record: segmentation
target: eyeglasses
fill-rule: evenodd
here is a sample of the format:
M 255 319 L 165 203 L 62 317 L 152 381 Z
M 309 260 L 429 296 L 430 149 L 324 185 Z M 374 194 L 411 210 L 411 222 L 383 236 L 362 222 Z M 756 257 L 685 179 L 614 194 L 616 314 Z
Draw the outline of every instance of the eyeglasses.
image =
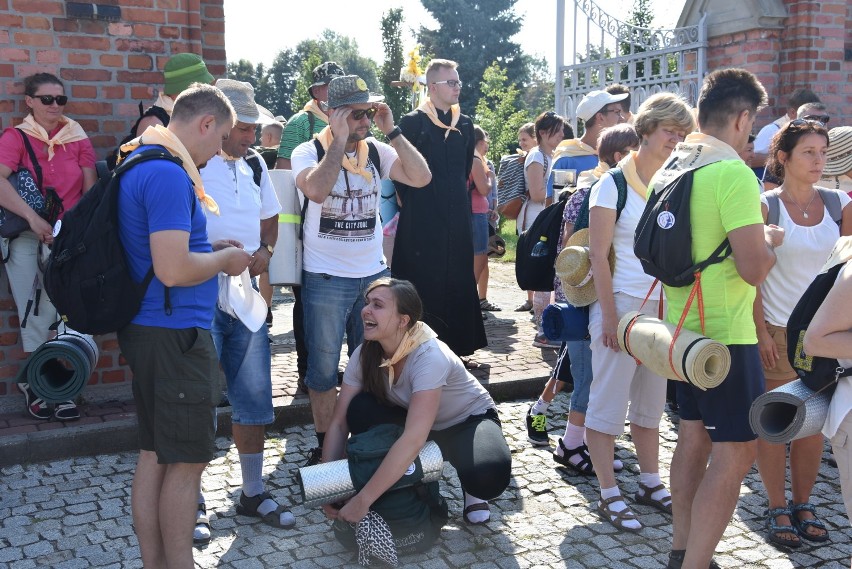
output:
M 604 114 L 615 113 L 617 113 L 619 117 L 623 117 L 623 110 L 619 109 L 608 109 L 610 110 L 607 110 L 599 111 Z
M 65 106 L 68 101 L 68 96 L 62 95 L 57 96 L 49 95 L 35 95 L 31 98 L 39 99 L 43 105 L 48 106 L 52 105 L 55 101 L 59 106 Z
M 801 119 L 796 119 L 790 122 L 788 126 L 797 127 L 811 125 L 816 126 L 825 127 L 825 123 L 819 120 L 812 119 L 806 118 Z
M 371 122 L 379 109 L 373 107 L 372 108 L 366 109 L 354 110 L 351 114 L 352 118 L 356 120 L 361 120 L 366 116 Z
M 803 117 L 804 120 L 816 121 L 821 123 L 824 125 L 829 123 L 831 117 L 828 115 L 808 115 Z
M 437 81 L 432 83 L 435 84 L 445 84 L 454 89 L 455 88 L 462 88 L 463 86 L 463 82 L 458 80 L 444 80 L 442 81 Z

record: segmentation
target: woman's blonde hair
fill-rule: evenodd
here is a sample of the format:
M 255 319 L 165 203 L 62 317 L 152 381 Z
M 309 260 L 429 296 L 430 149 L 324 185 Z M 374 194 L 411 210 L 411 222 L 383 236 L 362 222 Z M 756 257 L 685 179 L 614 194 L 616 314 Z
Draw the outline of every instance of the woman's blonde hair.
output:
M 648 98 L 642 103 L 634 117 L 634 126 L 637 134 L 641 139 L 652 134 L 662 125 L 671 126 L 688 133 L 694 132 L 696 125 L 692 110 L 685 100 L 680 96 L 672 93 L 658 93 Z

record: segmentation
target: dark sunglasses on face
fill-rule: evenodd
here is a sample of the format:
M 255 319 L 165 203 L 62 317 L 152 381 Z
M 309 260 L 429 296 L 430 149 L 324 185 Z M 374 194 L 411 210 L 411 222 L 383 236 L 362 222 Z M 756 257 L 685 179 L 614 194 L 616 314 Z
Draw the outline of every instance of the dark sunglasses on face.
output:
M 793 127 L 796 127 L 808 125 L 814 125 L 822 127 L 825 127 L 825 123 L 819 120 L 808 118 L 801 119 L 795 119 L 788 124 Z
M 808 115 L 803 117 L 804 120 L 816 121 L 821 123 L 825 125 L 825 124 L 829 123 L 831 117 L 828 115 Z
M 52 105 L 55 101 L 60 107 L 66 105 L 68 101 L 68 96 L 62 95 L 57 96 L 49 95 L 44 95 L 38 96 L 36 95 L 31 98 L 39 99 L 43 105 L 48 106 Z
M 365 116 L 372 121 L 378 110 L 377 108 L 371 108 L 367 109 L 354 110 L 351 114 L 354 120 L 362 120 Z

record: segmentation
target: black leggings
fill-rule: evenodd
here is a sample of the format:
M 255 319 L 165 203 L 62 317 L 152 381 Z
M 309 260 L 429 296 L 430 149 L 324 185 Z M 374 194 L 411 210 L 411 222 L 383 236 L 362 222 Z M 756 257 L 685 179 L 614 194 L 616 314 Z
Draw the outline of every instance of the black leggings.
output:
M 463 490 L 473 496 L 483 500 L 490 500 L 499 496 L 508 486 L 511 474 L 511 454 L 502 431 L 497 412 L 492 408 L 482 414 L 470 416 L 461 423 L 439 431 L 431 430 L 428 439 L 437 443 L 446 461 L 450 462 L 457 471 Z M 354 397 L 347 410 L 347 423 L 352 434 L 363 432 L 375 425 L 389 423 L 404 426 L 407 410 L 400 407 L 382 405 L 371 393 L 363 392 Z

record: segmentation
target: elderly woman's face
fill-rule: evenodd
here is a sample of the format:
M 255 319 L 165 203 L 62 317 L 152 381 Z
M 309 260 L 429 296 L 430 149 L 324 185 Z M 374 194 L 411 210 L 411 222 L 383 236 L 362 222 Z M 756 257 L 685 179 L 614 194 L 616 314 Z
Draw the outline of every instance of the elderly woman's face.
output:
M 48 83 L 40 85 L 33 96 L 27 96 L 26 101 L 27 105 L 31 110 L 36 121 L 43 126 L 48 125 L 53 126 L 62 116 L 64 112 L 64 105 L 60 105 L 56 98 L 60 96 L 64 96 L 64 90 L 61 85 Z M 47 105 L 42 99 L 54 99 Z
M 669 156 L 674 149 L 676 145 L 684 140 L 687 133 L 678 126 L 670 124 L 662 123 L 650 134 L 643 137 L 643 145 L 647 145 L 648 149 L 654 154 L 663 160 Z

